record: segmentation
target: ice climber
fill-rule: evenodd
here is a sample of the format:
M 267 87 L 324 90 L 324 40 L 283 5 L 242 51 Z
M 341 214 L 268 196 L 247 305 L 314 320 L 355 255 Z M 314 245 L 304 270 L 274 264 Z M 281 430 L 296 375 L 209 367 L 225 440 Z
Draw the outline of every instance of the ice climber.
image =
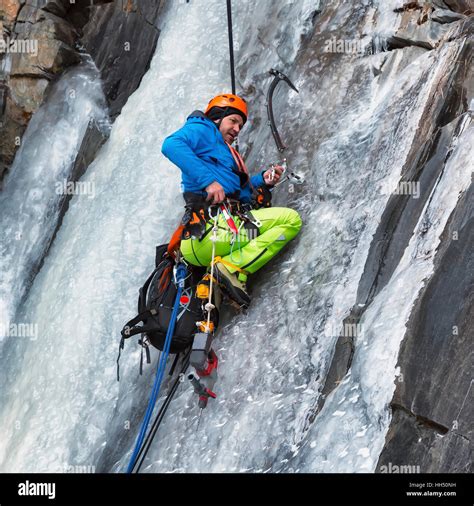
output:
M 184 227 L 180 248 L 185 261 L 196 266 L 209 266 L 212 260 L 212 248 L 211 233 L 213 217 L 218 212 L 218 232 L 214 262 L 217 281 L 230 298 L 243 307 L 248 307 L 250 300 L 246 286 L 247 276 L 254 273 L 269 261 L 291 240 L 297 235 L 302 225 L 301 217 L 294 209 L 269 206 L 269 189 L 279 181 L 284 169 L 280 166 L 275 166 L 250 177 L 247 167 L 238 152 L 231 146 L 247 121 L 248 114 L 246 100 L 232 94 L 222 94 L 210 100 L 204 112 L 197 110 L 190 114 L 184 126 L 165 139 L 162 148 L 163 154 L 181 169 L 186 212 L 182 223 Z

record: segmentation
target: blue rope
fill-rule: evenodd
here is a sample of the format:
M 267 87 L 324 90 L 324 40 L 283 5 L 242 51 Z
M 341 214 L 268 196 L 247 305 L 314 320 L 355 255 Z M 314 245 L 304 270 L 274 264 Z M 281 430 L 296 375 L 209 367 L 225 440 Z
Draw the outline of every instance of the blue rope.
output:
M 165 370 L 175 326 L 181 296 L 184 285 L 184 281 L 186 274 L 186 269 L 183 264 L 178 264 L 176 271 L 176 280 L 178 287 L 172 314 L 166 337 L 163 351 L 161 354 L 157 369 L 157 373 L 145 416 L 141 426 L 139 434 L 126 473 L 129 474 L 133 471 L 137 457 L 143 442 L 156 402 L 161 385 Z

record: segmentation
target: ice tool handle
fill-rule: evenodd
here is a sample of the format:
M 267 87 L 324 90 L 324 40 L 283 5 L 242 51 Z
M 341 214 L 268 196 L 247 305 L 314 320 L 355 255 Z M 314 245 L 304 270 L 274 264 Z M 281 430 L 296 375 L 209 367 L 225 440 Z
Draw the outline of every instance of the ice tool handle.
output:
M 287 147 L 282 141 L 276 126 L 273 111 L 273 94 L 276 87 L 280 81 L 286 82 L 290 88 L 299 93 L 298 90 L 287 76 L 281 72 L 275 69 L 270 69 L 269 73 L 274 76 L 274 78 L 271 83 L 267 95 L 267 103 L 266 103 L 268 119 L 272 134 L 279 152 L 282 153 Z M 304 183 L 304 177 L 288 169 L 287 161 L 286 157 L 280 165 L 284 167 L 285 176 L 274 187 L 274 188 L 287 181 L 294 184 L 300 184 Z
M 273 94 L 276 87 L 280 81 L 285 81 L 295 92 L 300 93 L 297 89 L 287 76 L 281 72 L 275 69 L 270 69 L 269 73 L 274 76 L 274 78 L 270 85 L 267 95 L 267 104 L 266 104 L 269 123 L 272 133 L 274 139 L 278 149 L 280 153 L 284 151 L 286 147 L 282 141 L 277 129 L 274 117 L 273 110 Z
M 304 183 L 304 178 L 303 176 L 292 171 L 288 170 L 287 160 L 284 158 L 280 165 L 282 166 L 284 170 L 283 172 L 284 176 L 279 182 L 274 185 L 274 188 L 287 181 L 293 184 L 299 185 Z M 272 178 L 273 178 L 275 171 L 273 168 L 272 173 Z M 277 164 L 272 164 L 271 167 L 273 167 Z

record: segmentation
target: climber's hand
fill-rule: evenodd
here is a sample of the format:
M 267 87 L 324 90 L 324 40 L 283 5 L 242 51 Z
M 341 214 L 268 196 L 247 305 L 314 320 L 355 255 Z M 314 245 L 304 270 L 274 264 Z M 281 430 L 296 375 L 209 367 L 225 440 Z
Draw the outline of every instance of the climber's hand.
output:
M 280 179 L 285 169 L 281 166 L 277 165 L 266 171 L 263 175 L 264 180 L 266 185 L 270 186 L 274 186 Z
M 205 189 L 208 195 L 207 196 L 206 200 L 211 201 L 211 204 L 215 204 L 223 202 L 225 197 L 225 193 L 224 189 L 219 183 L 215 181 L 208 186 Z

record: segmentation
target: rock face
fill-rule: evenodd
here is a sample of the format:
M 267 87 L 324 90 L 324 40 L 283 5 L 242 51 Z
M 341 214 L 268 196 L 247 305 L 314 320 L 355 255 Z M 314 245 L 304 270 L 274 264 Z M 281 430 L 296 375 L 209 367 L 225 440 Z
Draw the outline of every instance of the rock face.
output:
M 112 118 L 116 117 L 129 96 L 138 86 L 153 56 L 159 34 L 157 21 L 163 9 L 164 1 L 149 2 L 101 0 L 76 0 L 75 4 L 67 0 L 3 0 L 0 6 L 0 14 L 3 25 L 2 37 L 4 51 L 0 53 L 0 182 L 4 172 L 10 165 L 32 114 L 38 109 L 44 99 L 49 83 L 68 67 L 77 63 L 83 58 L 84 46 L 98 66 L 104 80 L 104 90 L 110 105 Z
M 124 10 L 119 2 L 93 9 L 89 23 L 85 27 L 81 41 L 92 57 L 102 75 L 104 92 L 108 100 L 110 108 L 110 114 L 113 119 L 118 115 L 128 98 L 138 87 L 143 76 L 148 69 L 150 62 L 155 50 L 159 34 L 158 22 L 161 14 L 164 9 L 165 2 L 161 0 L 151 2 L 129 2 Z
M 402 373 L 392 404 L 394 414 L 385 447 L 379 459 L 378 468 L 389 463 L 401 465 L 408 463 L 419 466 L 420 472 L 472 472 L 472 447 L 474 407 L 472 400 L 472 337 L 474 333 L 474 306 L 473 302 L 474 260 L 472 249 L 474 238 L 474 190 L 472 185 L 470 191 L 464 195 L 445 230 L 444 246 L 437 256 L 437 268 L 412 314 L 405 339 L 400 350 L 399 361 Z
M 385 446 L 378 462 L 377 471 L 389 464 L 419 466 L 421 472 L 472 472 L 472 427 L 469 422 L 474 416 L 472 398 L 472 366 L 474 258 L 472 253 L 473 233 L 473 188 L 463 196 L 447 225 L 436 255 L 434 275 L 428 280 L 411 312 L 406 334 L 399 353 L 398 364 L 401 373 L 391 405 L 393 415 Z M 423 7 L 416 2 L 406 2 L 405 8 L 400 9 L 400 23 L 394 34 L 380 45 L 376 39 L 372 48 L 384 56 L 380 68 L 372 69 L 381 84 L 401 71 L 423 53 L 441 48 L 445 42 L 460 41 L 452 71 L 440 77 L 437 88 L 431 90 L 427 106 L 418 124 L 417 137 L 409 152 L 401 179 L 402 183 L 419 182 L 420 194 L 415 198 L 402 194 L 390 196 L 373 238 L 358 288 L 356 304 L 342 323 L 344 332 L 337 340 L 332 360 L 318 401 L 307 421 L 313 423 L 329 395 L 337 387 L 351 368 L 357 331 L 353 332 L 367 308 L 390 280 L 401 259 L 438 178 L 443 172 L 456 143 L 460 130 L 473 119 L 474 75 L 472 68 L 474 20 L 467 5 L 462 2 L 439 2 Z M 312 41 L 309 48 L 316 54 L 323 54 L 322 47 L 315 48 L 319 42 Z M 327 66 L 319 75 L 330 72 L 330 55 L 322 64 Z M 308 49 L 305 57 L 311 66 L 312 54 Z M 324 26 L 324 18 L 318 21 Z
M 474 414 L 472 399 L 472 339 L 474 335 L 474 308 L 473 304 L 474 262 L 472 247 L 474 236 L 473 186 L 463 195 L 445 229 L 435 261 L 435 270 L 413 309 L 399 356 L 400 377 L 392 403 L 393 417 L 385 447 L 380 457 L 377 469 L 390 463 L 418 465 L 421 472 L 472 472 L 472 421 Z M 472 120 L 472 106 L 474 82 L 472 63 L 474 20 L 462 21 L 451 36 L 466 37 L 467 42 L 460 56 L 460 62 L 464 62 L 450 78 L 449 88 L 435 109 L 438 128 L 420 153 L 420 160 L 423 164 L 420 182 L 426 176 L 432 181 L 436 181 L 436 171 L 443 170 L 461 127 Z M 391 237 L 403 238 L 402 228 L 409 229 L 412 210 L 408 207 L 400 216 L 398 233 Z M 384 262 L 391 263 L 390 254 Z M 392 253 L 392 260 L 399 255 Z
M 76 156 L 69 180 L 72 181 L 78 181 L 93 161 L 102 145 L 106 142 L 109 134 L 92 119 L 88 126 L 80 147 Z M 72 195 L 65 195 L 60 205 L 58 220 L 51 238 L 42 256 L 41 260 L 35 270 L 34 275 L 40 270 L 58 231 L 61 226 L 65 214 L 69 206 Z
M 429 253 L 436 254 L 434 274 L 427 280 L 412 311 L 398 358 L 400 376 L 391 405 L 393 416 L 376 470 L 387 464 L 419 466 L 422 472 L 472 472 L 471 446 L 473 413 L 471 368 L 472 362 L 474 260 L 472 255 L 474 189 L 463 195 L 447 224 L 438 251 Z M 72 5 L 69 0 L 2 0 L 0 10 L 3 26 L 3 39 L 10 50 L 21 42 L 37 41 L 38 45 L 0 53 L 0 174 L 11 162 L 30 117 L 40 106 L 50 82 L 67 67 L 78 62 L 84 49 L 90 54 L 100 70 L 112 118 L 117 116 L 128 98 L 137 88 L 150 63 L 159 35 L 159 20 L 164 11 L 165 1 L 100 0 L 78 0 Z M 379 46 L 376 40 L 369 46 L 384 55 L 379 66 L 371 71 L 381 84 L 428 51 L 435 51 L 446 41 L 465 40 L 456 57 L 452 72 L 440 77 L 438 89 L 432 90 L 402 174 L 402 182 L 420 182 L 420 197 L 415 199 L 407 195 L 391 195 L 374 235 L 358 288 L 356 304 L 344 321 L 344 328 L 356 327 L 367 307 L 388 283 L 401 259 L 438 177 L 443 171 L 461 128 L 471 119 L 474 84 L 472 61 L 474 26 L 472 1 L 468 0 L 434 0 L 429 2 L 407 2 L 399 9 L 400 23 L 396 31 Z M 339 337 L 320 399 L 308 421 L 314 421 L 326 398 L 338 385 L 350 369 L 354 351 L 353 332 Z M 97 128 L 91 125 L 79 151 L 73 175 L 76 180 L 84 172 L 105 139 Z M 301 67 L 305 73 L 324 78 L 309 52 Z M 326 73 L 330 68 L 332 55 L 313 47 Z M 353 17 L 347 3 L 340 10 L 347 9 L 347 34 L 354 35 Z M 329 24 L 334 14 L 330 10 L 322 16 L 321 25 Z M 327 103 L 328 117 L 332 105 Z
M 0 181 L 3 173 L 11 163 L 31 116 L 41 105 L 49 84 L 55 78 L 66 68 L 80 61 L 80 55 L 74 47 L 89 16 L 90 2 L 80 1 L 72 3 L 66 0 L 9 0 L 1 3 L 0 12 L 2 23 L 2 51 L 0 55 L 0 88 L 4 89 L 1 95 L 0 110 L 3 114 L 0 118 Z

